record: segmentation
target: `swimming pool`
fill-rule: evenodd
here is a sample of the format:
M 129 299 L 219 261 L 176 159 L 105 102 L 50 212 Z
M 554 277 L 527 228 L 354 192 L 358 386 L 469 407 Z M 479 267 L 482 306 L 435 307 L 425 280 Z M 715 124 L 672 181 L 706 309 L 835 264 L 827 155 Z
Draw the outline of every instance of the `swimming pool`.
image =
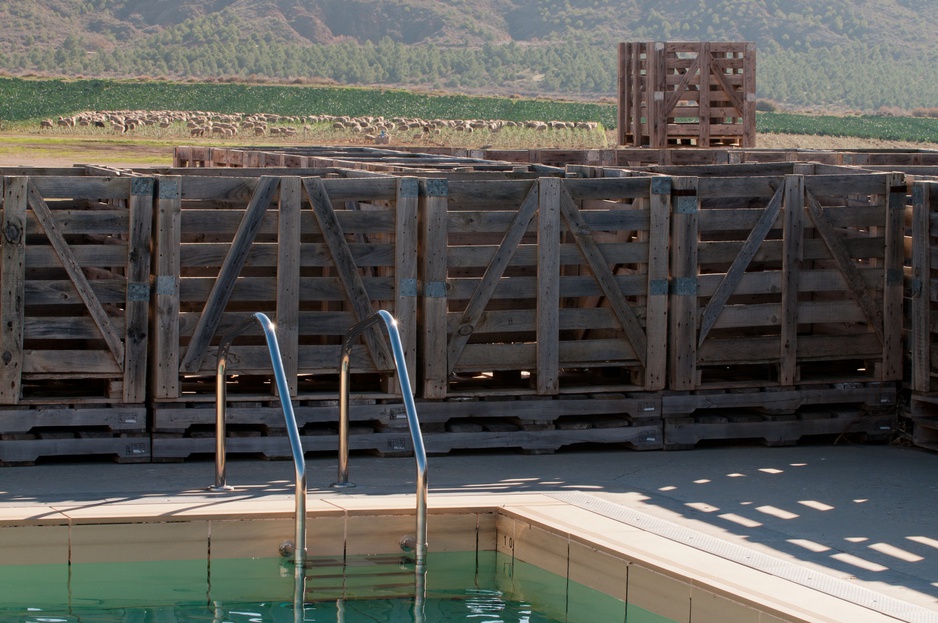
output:
M 607 620 L 629 622 L 758 623 L 840 621 L 896 621 L 870 609 L 679 542 L 671 538 L 567 502 L 557 494 L 439 494 L 430 498 L 429 541 L 432 554 L 497 552 L 512 563 L 513 581 L 532 575 L 536 587 L 541 569 L 564 577 L 562 618 L 592 612 L 600 600 L 592 593 L 582 598 L 580 585 L 611 598 L 615 609 Z M 294 532 L 292 497 L 254 497 L 249 495 L 221 498 L 194 492 L 165 499 L 143 496 L 87 503 L 38 504 L 2 509 L 0 516 L 0 564 L 8 575 L 33 578 L 38 591 L 55 575 L 63 599 L 87 594 L 90 599 L 133 598 L 147 584 L 123 573 L 89 593 L 78 574 L 84 568 L 106 563 L 183 561 L 173 576 L 191 572 L 204 587 L 208 572 L 215 591 L 232 586 L 223 599 L 273 604 L 270 595 L 253 596 L 251 591 L 262 585 L 255 574 L 245 573 L 238 560 L 273 558 L 281 541 Z M 316 493 L 308 503 L 307 544 L 311 555 L 348 559 L 358 556 L 400 555 L 399 538 L 414 529 L 414 496 Z M 194 590 L 168 589 L 168 593 L 209 604 L 205 587 Z M 525 602 L 535 593 L 501 591 Z M 546 589 L 546 599 L 549 604 L 557 589 Z
M 294 610 L 294 577 L 292 564 L 278 559 L 226 559 L 207 566 L 195 561 L 160 561 L 66 565 L 33 565 L 0 567 L 0 620 L 33 623 L 67 623 L 73 621 L 93 621 L 100 623 L 209 621 L 239 623 L 277 623 L 284 621 L 454 622 L 458 621 L 520 623 L 622 622 L 625 603 L 582 585 L 570 585 L 565 578 L 495 552 L 458 552 L 429 555 L 425 599 L 414 602 L 414 567 L 399 556 L 320 557 L 312 559 L 306 573 L 304 602 L 299 613 Z M 634 609 L 635 621 L 665 623 L 660 619 Z

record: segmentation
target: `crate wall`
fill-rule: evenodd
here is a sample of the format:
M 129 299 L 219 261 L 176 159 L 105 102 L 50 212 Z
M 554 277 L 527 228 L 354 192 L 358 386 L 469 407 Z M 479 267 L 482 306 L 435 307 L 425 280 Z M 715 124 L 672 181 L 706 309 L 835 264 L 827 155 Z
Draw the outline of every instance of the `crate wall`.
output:
M 660 149 L 680 145 L 703 147 L 726 145 L 748 148 L 755 147 L 756 47 L 752 42 L 633 42 L 618 44 L 618 132 L 619 144 Z
M 421 277 L 426 287 L 422 318 L 424 397 L 437 399 L 461 392 L 556 394 L 566 391 L 656 390 L 665 387 L 668 229 L 670 186 L 646 177 L 583 181 L 545 177 L 534 181 L 472 183 L 426 180 L 426 197 L 422 199 Z

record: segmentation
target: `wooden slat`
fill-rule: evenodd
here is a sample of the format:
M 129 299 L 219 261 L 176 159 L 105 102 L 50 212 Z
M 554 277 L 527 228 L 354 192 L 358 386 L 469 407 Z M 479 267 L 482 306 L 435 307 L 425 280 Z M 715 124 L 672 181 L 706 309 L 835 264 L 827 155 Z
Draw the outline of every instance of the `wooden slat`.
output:
M 711 82 L 710 73 L 707 69 L 712 57 L 711 45 L 707 42 L 701 42 L 697 60 L 697 67 L 699 71 L 699 93 L 701 97 L 699 103 L 699 130 L 698 147 L 709 147 L 711 136 L 711 116 L 722 116 L 714 113 L 711 106 L 711 91 L 710 86 Z
M 486 307 L 495 289 L 503 275 L 528 228 L 538 210 L 538 184 L 534 183 L 520 209 L 514 213 L 513 221 L 506 230 L 501 243 L 486 268 L 482 278 L 478 283 L 463 312 L 461 321 L 449 341 L 447 361 L 451 372 L 454 366 Z M 553 242 L 552 246 L 555 252 L 558 247 Z
M 182 178 L 178 176 L 162 176 L 157 178 L 157 195 L 155 221 L 155 258 L 153 264 L 155 279 L 152 344 L 150 364 L 153 394 L 156 399 L 175 399 L 179 393 L 179 362 L 180 352 L 179 329 L 180 294 L 180 255 Z
M 617 130 L 618 136 L 617 141 L 619 145 L 625 145 L 627 138 L 627 134 L 631 112 L 631 91 L 633 84 L 629 71 L 632 62 L 631 55 L 631 44 L 621 41 L 618 45 L 618 80 L 617 84 L 618 92 Z
M 903 269 L 904 252 L 903 241 L 907 190 L 904 176 L 898 173 L 888 175 L 886 180 L 887 206 L 886 205 L 887 219 L 885 231 L 885 254 L 883 268 L 885 275 L 883 290 L 883 361 L 880 380 L 889 381 L 902 379 L 903 358 L 902 347 L 903 301 L 904 274 Z
M 850 293 L 864 311 L 873 329 L 880 341 L 884 342 L 883 323 L 883 318 L 874 295 L 866 286 L 844 243 L 838 236 L 825 214 L 822 207 L 810 192 L 806 191 L 806 201 L 809 213 L 816 229 L 823 239 L 831 254 L 838 268 L 843 275 L 850 289 Z
M 538 211 L 537 312 L 536 371 L 537 393 L 541 395 L 557 394 L 559 390 L 559 322 L 559 311 L 560 255 L 562 196 L 565 192 L 558 178 L 541 178 L 537 185 L 537 194 L 534 198 Z
M 756 56 L 757 52 L 755 43 L 746 43 L 743 62 L 743 82 L 742 86 L 743 108 L 742 112 L 744 132 L 741 147 L 746 148 L 752 148 L 756 147 L 757 131 L 756 108 Z
M 0 218 L 0 233 L 3 237 L 0 256 L 0 330 L 0 404 L 16 404 L 20 398 L 24 360 L 23 346 L 25 306 L 24 288 L 25 280 L 27 192 L 28 177 L 7 177 L 2 180 L 3 188 L 2 218 Z
M 913 239 L 912 264 L 913 277 L 916 281 L 917 291 L 912 300 L 912 324 L 910 337 L 912 354 L 912 390 L 920 392 L 929 392 L 931 388 L 931 364 L 930 360 L 931 344 L 931 256 L 929 252 L 931 240 L 931 198 L 935 188 L 934 184 L 916 181 L 912 190 L 913 210 L 912 233 Z
M 752 260 L 760 246 L 778 218 L 783 196 L 783 186 L 776 193 L 770 201 L 756 225 L 743 245 L 739 253 L 726 273 L 724 278 L 717 290 L 710 299 L 702 315 L 698 338 L 698 348 L 702 345 L 723 307 L 735 289 L 742 275 Z
M 278 209 L 279 232 L 278 236 L 279 256 L 277 266 L 276 321 L 276 330 L 287 383 L 291 397 L 296 397 L 298 389 L 297 384 L 299 340 L 300 274 L 301 238 L 302 228 L 300 219 L 302 202 L 302 184 L 300 177 L 281 177 Z
M 668 340 L 668 283 L 670 263 L 670 222 L 672 210 L 671 183 L 657 180 L 651 184 L 650 203 L 650 226 L 648 232 L 647 299 L 645 322 L 647 357 L 645 362 L 644 389 L 652 391 L 665 389 L 667 380 Z
M 682 99 L 693 79 L 697 77 L 696 73 L 700 70 L 701 56 L 694 59 L 681 76 L 678 82 L 670 92 L 664 105 L 662 113 L 662 117 L 669 117 L 677 105 Z
M 233 285 L 242 269 L 263 217 L 279 184 L 279 178 L 263 175 L 258 182 L 255 192 L 245 210 L 242 225 L 230 246 L 210 297 L 206 301 L 199 323 L 180 364 L 180 371 L 192 373 L 198 370 L 206 354 L 207 348 L 216 330 L 218 321 L 228 301 Z
M 123 370 L 125 355 L 125 350 L 120 334 L 95 294 L 82 270 L 82 265 L 78 262 L 60 231 L 51 210 L 30 180 L 27 185 L 28 200 L 29 206 L 39 220 L 50 243 L 79 294 L 88 311 L 101 333 L 103 338 L 119 367 Z
M 417 338 L 418 328 L 417 319 L 419 260 L 417 256 L 419 245 L 419 179 L 412 177 L 403 177 L 398 180 L 397 194 L 394 213 L 396 217 L 395 237 L 396 257 L 394 272 L 395 304 L 394 314 L 397 320 L 409 378 L 413 384 L 417 382 Z
M 672 224 L 670 320 L 670 388 L 677 390 L 695 389 L 697 384 L 697 344 L 696 333 L 697 311 L 697 250 L 698 244 L 697 217 L 699 209 L 699 198 L 696 194 L 697 178 L 672 178 Z
M 146 401 L 148 349 L 149 345 L 150 271 L 151 258 L 150 251 L 155 180 L 148 177 L 133 177 L 131 183 L 131 192 L 128 207 L 130 214 L 126 287 L 124 347 L 125 351 L 124 367 L 123 403 L 141 403 Z
M 784 188 L 784 252 L 782 268 L 782 278 L 781 343 L 779 363 L 779 385 L 792 387 L 797 379 L 798 327 L 799 285 L 801 274 L 804 203 L 804 176 L 786 176 Z
M 423 398 L 443 398 L 447 396 L 448 380 L 447 345 L 446 338 L 447 280 L 447 229 L 448 185 L 445 180 L 429 179 L 420 181 L 419 209 L 421 222 L 418 255 L 420 259 L 420 281 L 423 285 L 422 347 Z
M 560 198 L 560 211 L 580 251 L 620 321 L 628 339 L 644 365 L 647 354 L 647 341 L 644 330 L 630 306 L 618 288 L 609 264 L 616 262 L 611 258 L 605 257 L 600 247 L 593 238 L 591 231 L 582 218 L 574 202 L 565 189 L 561 189 Z
M 333 266 L 342 283 L 357 321 L 364 320 L 376 311 L 373 306 L 359 274 L 355 259 L 348 246 L 338 221 L 331 201 L 320 178 L 304 178 L 303 183 L 333 261 Z M 393 365 L 389 349 L 385 342 L 383 334 L 374 329 L 364 332 L 362 337 L 378 369 L 392 369 Z

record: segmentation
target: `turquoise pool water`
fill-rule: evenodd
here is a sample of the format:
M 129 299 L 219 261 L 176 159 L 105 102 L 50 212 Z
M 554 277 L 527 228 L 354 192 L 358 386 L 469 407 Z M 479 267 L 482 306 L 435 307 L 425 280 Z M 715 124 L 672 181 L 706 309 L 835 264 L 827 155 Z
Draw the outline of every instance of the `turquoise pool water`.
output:
M 430 554 L 427 567 L 426 596 L 421 613 L 414 613 L 414 567 L 395 556 L 353 558 L 346 560 L 315 558 L 307 571 L 303 612 L 297 617 L 293 603 L 295 584 L 292 565 L 279 559 L 246 559 L 119 563 L 91 563 L 67 565 L 25 565 L 0 567 L 0 622 L 35 623 L 114 623 L 285 623 L 293 621 L 351 623 L 447 622 L 498 623 L 624 623 L 628 609 L 628 623 L 669 623 L 665 619 L 633 607 L 620 600 L 495 552 Z

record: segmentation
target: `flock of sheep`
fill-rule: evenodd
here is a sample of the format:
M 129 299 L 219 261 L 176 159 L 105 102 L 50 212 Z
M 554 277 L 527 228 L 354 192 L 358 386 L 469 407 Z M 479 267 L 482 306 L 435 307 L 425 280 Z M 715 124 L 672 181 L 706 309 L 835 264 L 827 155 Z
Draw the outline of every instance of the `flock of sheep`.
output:
M 432 136 L 448 132 L 472 133 L 478 131 L 499 132 L 506 128 L 524 128 L 535 131 L 562 130 L 596 131 L 599 125 L 595 122 L 533 121 L 520 122 L 497 120 L 459 120 L 403 118 L 333 116 L 329 115 L 301 116 L 284 116 L 272 114 L 228 114 L 197 111 L 88 111 L 55 120 L 47 119 L 40 122 L 40 130 L 49 130 L 79 128 L 99 129 L 109 132 L 123 134 L 154 126 L 170 132 L 175 128 L 177 133 L 181 133 L 184 126 L 191 138 L 211 136 L 233 137 L 242 133 L 249 133 L 254 136 L 307 137 L 315 127 L 328 127 L 333 130 L 353 133 L 368 141 L 387 142 L 392 132 L 414 140 L 430 140 Z

